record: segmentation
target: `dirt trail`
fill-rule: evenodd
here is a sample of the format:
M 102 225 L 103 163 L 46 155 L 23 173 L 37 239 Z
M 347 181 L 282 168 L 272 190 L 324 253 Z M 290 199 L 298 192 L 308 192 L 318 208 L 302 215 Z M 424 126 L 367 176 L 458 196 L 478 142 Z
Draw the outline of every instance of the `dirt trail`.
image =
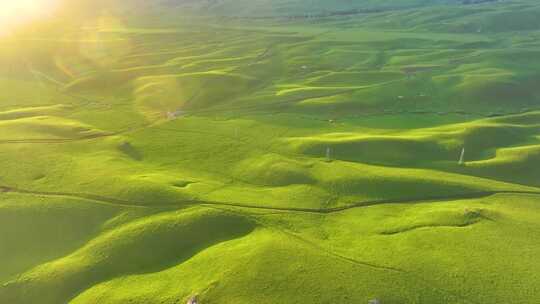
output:
M 328 214 L 335 213 L 357 208 L 385 204 L 395 204 L 418 203 L 459 200 L 474 199 L 487 197 L 498 194 L 509 194 L 540 195 L 540 190 L 535 191 L 494 190 L 474 192 L 451 195 L 429 196 L 422 196 L 397 199 L 381 199 L 361 201 L 343 206 L 328 208 L 309 208 L 287 207 L 271 207 L 254 204 L 243 204 L 231 202 L 223 202 L 199 200 L 194 200 L 182 201 L 175 204 L 151 204 L 120 199 L 92 194 L 59 192 L 37 191 L 21 189 L 7 186 L 0 186 L 0 193 L 15 193 L 42 196 L 68 197 L 94 201 L 103 204 L 122 207 L 137 208 L 165 208 L 178 209 L 196 205 L 218 206 L 251 209 L 287 212 L 310 213 Z

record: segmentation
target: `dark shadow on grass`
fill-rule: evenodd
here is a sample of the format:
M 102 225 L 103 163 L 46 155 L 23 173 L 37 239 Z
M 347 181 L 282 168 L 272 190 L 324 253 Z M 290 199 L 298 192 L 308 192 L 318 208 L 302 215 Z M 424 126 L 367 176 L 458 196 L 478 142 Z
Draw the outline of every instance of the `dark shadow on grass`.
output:
M 196 214 L 195 218 L 179 214 L 179 218 L 163 218 L 157 217 L 141 224 L 129 224 L 95 239 L 74 253 L 57 261 L 39 266 L 39 275 L 17 280 L 0 287 L 0 303 L 33 303 L 37 299 L 44 304 L 67 303 L 82 292 L 97 284 L 123 276 L 158 272 L 183 263 L 202 251 L 215 245 L 245 236 L 255 229 L 256 224 L 247 218 L 218 212 L 208 212 L 203 214 Z

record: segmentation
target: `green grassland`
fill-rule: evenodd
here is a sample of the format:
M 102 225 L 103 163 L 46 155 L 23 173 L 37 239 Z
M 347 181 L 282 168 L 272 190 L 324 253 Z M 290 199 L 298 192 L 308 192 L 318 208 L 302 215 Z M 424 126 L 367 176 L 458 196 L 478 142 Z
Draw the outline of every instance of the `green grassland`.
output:
M 462 1 L 185 1 L 177 5 L 155 2 L 137 16 L 125 1 L 102 13 L 39 22 L 0 40 L 0 304 L 185 303 L 190 296 L 198 295 L 201 303 L 365 303 L 378 297 L 384 304 L 421 303 L 431 304 L 536 303 L 540 294 L 540 4 L 530 0 L 500 1 L 465 5 Z

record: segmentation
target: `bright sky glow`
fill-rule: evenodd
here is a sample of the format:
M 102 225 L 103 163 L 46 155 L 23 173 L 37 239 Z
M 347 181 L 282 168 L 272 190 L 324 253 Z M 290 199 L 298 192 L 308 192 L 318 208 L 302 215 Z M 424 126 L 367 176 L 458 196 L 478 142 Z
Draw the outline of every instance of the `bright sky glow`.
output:
M 0 0 L 0 32 L 8 31 L 13 27 L 35 19 L 49 15 L 53 12 L 57 5 L 58 0 Z

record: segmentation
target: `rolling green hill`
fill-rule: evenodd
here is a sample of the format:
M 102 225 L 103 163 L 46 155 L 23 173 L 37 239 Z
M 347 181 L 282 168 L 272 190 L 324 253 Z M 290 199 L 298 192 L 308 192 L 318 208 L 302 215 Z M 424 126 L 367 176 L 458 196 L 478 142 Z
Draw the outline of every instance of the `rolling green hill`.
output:
M 377 298 L 384 304 L 432 304 L 535 303 L 540 297 L 540 53 L 540 4 L 531 0 L 497 1 L 325 1 L 319 0 L 187 1 L 73 1 L 48 20 L 39 20 L 0 40 L 0 303 L 21 304 L 163 304 L 184 303 L 196 295 L 201 303 L 364 303 Z

